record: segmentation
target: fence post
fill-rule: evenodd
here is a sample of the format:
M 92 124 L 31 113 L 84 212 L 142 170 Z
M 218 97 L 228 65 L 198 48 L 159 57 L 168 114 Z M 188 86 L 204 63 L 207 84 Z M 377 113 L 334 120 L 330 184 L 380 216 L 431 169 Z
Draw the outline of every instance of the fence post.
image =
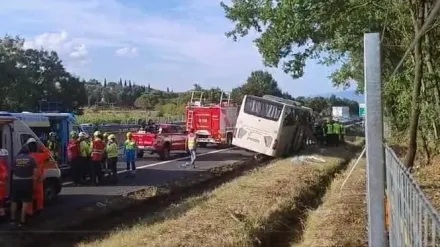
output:
M 381 95 L 381 64 L 380 37 L 380 33 L 364 33 L 364 71 L 366 114 L 366 135 L 367 179 L 367 191 L 368 213 L 368 241 L 370 247 L 383 247 L 387 246 L 385 226 L 385 212 L 384 208 L 385 186 L 385 171 L 383 140 L 383 125 Z

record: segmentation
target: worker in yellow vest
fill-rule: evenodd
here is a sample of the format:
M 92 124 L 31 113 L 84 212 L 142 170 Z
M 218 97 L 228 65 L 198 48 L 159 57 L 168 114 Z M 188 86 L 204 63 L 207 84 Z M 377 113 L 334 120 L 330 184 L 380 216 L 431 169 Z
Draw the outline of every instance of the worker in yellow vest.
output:
M 340 126 L 341 126 L 339 122 L 335 121 L 334 123 L 333 121 L 333 125 L 334 143 L 332 143 L 336 146 L 340 145 L 339 144 L 340 130 Z
M 192 167 L 195 168 L 196 152 L 197 141 L 197 137 L 193 128 L 191 128 L 190 132 L 187 137 L 186 148 L 189 151 L 190 155 L 190 162 L 191 163 L 187 162 L 182 166 L 188 166 L 190 163 Z
M 111 178 L 113 183 L 116 184 L 118 179 L 117 178 L 117 173 L 118 153 L 118 145 L 116 141 L 116 137 L 113 133 L 108 136 L 108 142 L 106 147 L 107 157 L 107 162 L 108 166 L 111 171 Z
M 325 125 L 326 141 L 327 145 L 333 145 L 333 136 L 334 138 L 333 131 L 333 125 L 331 120 L 329 123 L 328 121 Z
M 345 130 L 345 126 L 344 128 L 343 124 L 341 124 L 340 142 L 344 143 L 345 141 L 345 132 L 346 134 Z

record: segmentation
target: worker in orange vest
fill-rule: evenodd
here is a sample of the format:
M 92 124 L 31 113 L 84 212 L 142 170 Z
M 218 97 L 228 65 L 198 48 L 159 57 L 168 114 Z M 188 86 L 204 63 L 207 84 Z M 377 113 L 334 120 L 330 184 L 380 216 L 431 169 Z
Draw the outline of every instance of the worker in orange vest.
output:
M 94 138 L 91 144 L 91 148 L 92 150 L 91 154 L 92 170 L 92 183 L 96 185 L 99 185 L 102 181 L 103 174 L 102 173 L 102 165 L 104 158 L 104 154 L 106 146 L 105 142 L 102 140 L 102 136 L 100 132 L 101 131 L 95 131 L 94 134 Z
M 27 213 L 30 215 L 38 214 L 42 211 L 44 204 L 44 188 L 43 184 L 44 178 L 44 168 L 46 163 L 50 161 L 51 154 L 50 150 L 41 144 L 37 144 L 36 140 L 33 138 L 29 138 L 26 144 L 30 151 L 30 156 L 35 160 L 37 167 L 38 172 L 38 176 L 36 176 L 34 180 L 33 193 L 33 202 L 32 206 L 28 209 Z
M 9 171 L 8 162 L 9 154 L 7 150 L 5 149 L 0 149 L 0 217 L 6 216 L 5 215 L 5 208 L 4 206 L 5 200 L 7 196 L 7 183 Z

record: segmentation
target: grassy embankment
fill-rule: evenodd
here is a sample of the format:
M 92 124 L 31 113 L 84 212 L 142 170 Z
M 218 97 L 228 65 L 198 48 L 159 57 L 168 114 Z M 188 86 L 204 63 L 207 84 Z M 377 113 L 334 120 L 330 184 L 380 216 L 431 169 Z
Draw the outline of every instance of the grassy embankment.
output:
M 338 148 L 310 149 L 307 153 L 321 153 L 316 156 L 325 159 L 325 163 L 314 162 L 310 163 L 297 162 L 293 164 L 289 158 L 276 161 L 269 165 L 255 170 L 202 195 L 187 199 L 152 216 L 146 212 L 140 223 L 132 227 L 114 231 L 104 238 L 90 242 L 83 242 L 79 246 L 252 246 L 256 244 L 269 245 L 275 245 L 280 242 L 287 243 L 300 228 L 301 217 L 305 214 L 307 207 L 316 206 L 335 173 L 343 169 L 354 154 L 353 148 L 339 147 Z
M 310 212 L 307 220 L 305 229 L 302 238 L 292 242 L 292 247 L 322 247 L 339 246 L 362 247 L 368 245 L 367 238 L 367 221 L 366 223 L 367 212 L 365 196 L 366 190 L 365 159 L 361 159 L 359 163 L 348 178 L 345 184 L 341 189 L 344 180 L 346 179 L 350 169 L 336 176 L 323 199 L 323 203 L 315 210 Z M 354 159 L 351 165 L 354 165 Z

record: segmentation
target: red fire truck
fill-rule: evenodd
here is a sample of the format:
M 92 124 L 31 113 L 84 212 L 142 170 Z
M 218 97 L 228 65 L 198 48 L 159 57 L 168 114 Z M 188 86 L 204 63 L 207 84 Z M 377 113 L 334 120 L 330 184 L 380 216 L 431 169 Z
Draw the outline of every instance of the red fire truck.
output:
M 198 138 L 198 142 L 199 146 L 204 147 L 209 143 L 231 146 L 232 144 L 233 133 L 238 115 L 239 108 L 232 102 L 230 93 L 225 92 L 221 92 L 220 98 L 218 102 L 207 102 L 204 98 L 203 92 L 197 91 L 192 91 L 190 101 L 186 107 L 185 115 L 186 125 L 186 130 L 189 131 L 193 128 Z

